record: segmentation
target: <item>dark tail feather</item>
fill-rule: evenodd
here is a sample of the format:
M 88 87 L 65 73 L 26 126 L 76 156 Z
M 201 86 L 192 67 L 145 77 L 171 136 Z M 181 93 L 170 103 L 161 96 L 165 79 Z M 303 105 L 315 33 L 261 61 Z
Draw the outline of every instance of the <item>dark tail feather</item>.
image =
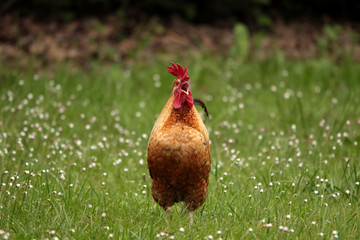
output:
M 206 107 L 203 101 L 199 99 L 196 99 L 195 97 L 194 101 L 194 105 L 197 106 L 201 106 L 204 110 L 206 114 L 206 115 L 209 119 L 209 115 Z

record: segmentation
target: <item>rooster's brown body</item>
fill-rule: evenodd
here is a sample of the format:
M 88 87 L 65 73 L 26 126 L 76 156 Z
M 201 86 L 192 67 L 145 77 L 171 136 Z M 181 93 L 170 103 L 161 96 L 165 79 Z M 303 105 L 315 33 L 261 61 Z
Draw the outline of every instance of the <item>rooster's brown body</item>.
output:
M 195 210 L 205 202 L 207 194 L 207 189 L 211 162 L 210 157 L 209 136 L 205 126 L 196 108 L 185 103 L 179 108 L 173 107 L 174 97 L 172 93 L 169 99 L 159 116 L 154 126 L 149 140 L 147 156 L 149 172 L 152 179 L 151 193 L 154 199 L 158 204 L 166 210 L 170 208 L 174 203 L 184 201 L 187 209 L 191 212 Z

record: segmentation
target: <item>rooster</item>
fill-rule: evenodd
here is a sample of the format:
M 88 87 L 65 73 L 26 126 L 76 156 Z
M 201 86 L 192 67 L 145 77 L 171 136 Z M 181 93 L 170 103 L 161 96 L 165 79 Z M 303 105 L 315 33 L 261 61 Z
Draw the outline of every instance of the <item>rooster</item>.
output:
M 178 202 L 184 202 L 189 212 L 190 224 L 193 224 L 193 212 L 205 202 L 207 195 L 207 191 L 211 161 L 210 154 L 209 135 L 205 126 L 199 114 L 194 105 L 200 105 L 205 111 L 206 115 L 208 115 L 207 109 L 202 101 L 197 99 L 193 99 L 190 89 L 190 79 L 187 75 L 187 67 L 183 68 L 180 64 L 171 63 L 172 67 L 168 66 L 167 71 L 176 77 L 172 85 L 173 90 L 168 100 L 155 123 L 150 136 L 148 144 L 147 159 L 149 171 L 152 180 L 151 191 L 153 199 L 167 212 L 168 227 L 169 225 L 170 211 L 172 206 Z

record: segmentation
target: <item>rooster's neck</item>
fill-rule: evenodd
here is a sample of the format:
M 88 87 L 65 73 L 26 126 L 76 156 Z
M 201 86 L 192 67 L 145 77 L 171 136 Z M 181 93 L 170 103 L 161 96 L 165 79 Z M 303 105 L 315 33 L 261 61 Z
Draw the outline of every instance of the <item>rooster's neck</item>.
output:
M 167 131 L 169 129 L 178 126 L 186 125 L 201 132 L 204 135 L 208 136 L 208 134 L 201 118 L 194 105 L 190 108 L 187 103 L 184 103 L 182 107 L 176 110 L 173 106 L 174 94 L 172 93 L 160 114 L 153 128 L 152 133 L 161 132 Z
M 195 107 L 190 108 L 186 102 L 183 103 L 182 107 L 178 109 L 174 108 L 172 104 L 174 99 L 174 94 L 171 94 L 171 95 L 166 105 L 167 111 L 168 109 L 169 114 L 166 121 L 164 125 L 168 125 L 169 126 L 177 122 L 182 122 L 188 125 L 193 126 L 194 116 L 193 108 Z
M 183 102 L 181 108 L 176 109 L 175 107 L 174 109 L 172 102 L 173 104 L 174 98 L 174 94 L 171 94 L 171 95 L 167 104 L 170 112 L 171 117 L 173 117 L 177 119 L 177 121 L 181 121 L 187 118 L 186 117 L 186 116 L 191 115 L 192 110 L 186 102 L 186 101 Z

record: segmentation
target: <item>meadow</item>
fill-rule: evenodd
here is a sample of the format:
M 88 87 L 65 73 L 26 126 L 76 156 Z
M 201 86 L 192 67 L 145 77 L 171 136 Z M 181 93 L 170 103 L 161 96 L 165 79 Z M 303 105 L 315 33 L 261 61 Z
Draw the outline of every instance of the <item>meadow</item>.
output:
M 150 191 L 151 182 L 146 161 L 147 141 L 156 118 L 170 95 L 173 78 L 165 69 L 170 62 L 160 61 L 103 65 L 97 61 L 86 69 L 60 65 L 51 71 L 38 71 L 31 67 L 19 68 L 0 65 L 0 239 L 360 239 L 360 153 L 360 64 L 344 58 L 336 61 L 329 58 L 312 59 L 305 61 L 291 61 L 276 56 L 260 61 L 243 61 L 230 57 L 199 56 L 188 59 L 172 60 L 188 67 L 193 96 L 204 100 L 211 117 L 206 119 L 202 109 L 198 108 L 210 133 L 212 162 L 207 201 L 194 215 L 194 224 L 190 227 L 188 216 L 179 204 L 172 210 L 170 232 L 166 232 L 166 214 L 152 199 Z

